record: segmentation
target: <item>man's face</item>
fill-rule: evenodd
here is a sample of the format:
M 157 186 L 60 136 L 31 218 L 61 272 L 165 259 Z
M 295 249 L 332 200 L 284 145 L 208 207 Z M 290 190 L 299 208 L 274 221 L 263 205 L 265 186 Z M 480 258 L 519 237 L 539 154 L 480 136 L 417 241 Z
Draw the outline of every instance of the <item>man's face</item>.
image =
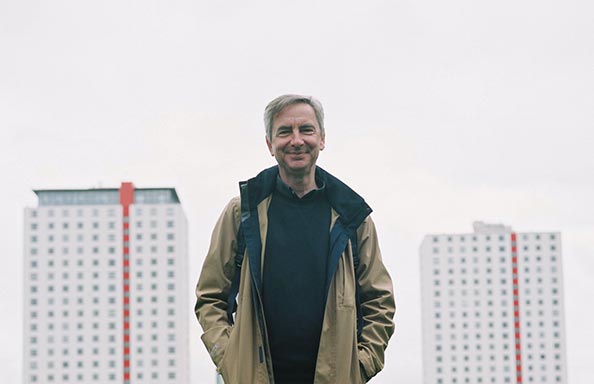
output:
M 267 139 L 267 144 L 271 154 L 275 156 L 280 168 L 285 174 L 302 175 L 309 174 L 315 164 L 320 151 L 324 149 L 325 145 L 325 139 L 321 134 L 319 125 L 316 118 L 314 109 L 310 105 L 303 103 L 298 103 L 287 106 L 283 109 L 274 117 L 272 125 L 272 140 Z

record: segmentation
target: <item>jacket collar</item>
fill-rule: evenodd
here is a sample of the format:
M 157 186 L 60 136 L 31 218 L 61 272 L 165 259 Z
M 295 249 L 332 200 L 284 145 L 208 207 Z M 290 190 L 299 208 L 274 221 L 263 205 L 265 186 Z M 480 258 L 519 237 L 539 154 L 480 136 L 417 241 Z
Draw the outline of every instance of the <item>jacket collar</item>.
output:
M 363 221 L 372 211 L 372 210 L 362 197 L 341 181 L 318 166 L 316 166 L 316 179 L 320 180 L 324 183 L 327 196 L 331 206 L 339 215 L 339 219 L 344 227 L 350 230 L 356 230 Z M 258 204 L 271 194 L 273 193 L 278 175 L 278 167 L 277 165 L 261 171 L 256 177 L 240 183 L 241 198 L 242 204 L 242 217 L 249 217 L 251 212 L 257 208 Z

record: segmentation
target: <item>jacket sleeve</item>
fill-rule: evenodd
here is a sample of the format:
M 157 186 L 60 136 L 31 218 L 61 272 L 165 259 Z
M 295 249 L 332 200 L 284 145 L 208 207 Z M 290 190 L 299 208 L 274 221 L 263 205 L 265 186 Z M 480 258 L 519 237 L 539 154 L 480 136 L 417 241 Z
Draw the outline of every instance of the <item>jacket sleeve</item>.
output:
M 201 338 L 207 349 L 213 361 L 218 368 L 225 351 L 231 328 L 227 313 L 227 304 L 228 294 L 235 271 L 234 258 L 237 245 L 236 238 L 240 217 L 240 205 L 239 198 L 233 198 L 225 208 L 218 220 L 212 234 L 210 246 L 203 265 L 196 289 L 196 299 L 195 312 L 198 320 L 202 327 L 204 332 Z
M 393 317 L 395 312 L 395 303 L 391 278 L 382 261 L 377 235 L 373 221 L 368 217 L 361 225 L 357 231 L 360 263 L 357 271 L 358 275 L 360 302 L 363 319 L 363 327 L 358 346 L 359 361 L 366 380 L 376 375 L 384 367 L 384 352 L 390 338 L 394 331 Z

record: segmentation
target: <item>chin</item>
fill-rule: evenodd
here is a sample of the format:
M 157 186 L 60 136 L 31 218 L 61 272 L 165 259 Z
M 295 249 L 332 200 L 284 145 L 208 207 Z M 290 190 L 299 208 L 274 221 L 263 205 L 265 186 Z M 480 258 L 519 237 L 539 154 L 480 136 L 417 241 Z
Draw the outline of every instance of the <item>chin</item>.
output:
M 312 168 L 312 166 L 308 165 L 306 166 L 290 166 L 286 167 L 287 171 L 288 171 L 294 174 L 305 174 L 309 172 Z

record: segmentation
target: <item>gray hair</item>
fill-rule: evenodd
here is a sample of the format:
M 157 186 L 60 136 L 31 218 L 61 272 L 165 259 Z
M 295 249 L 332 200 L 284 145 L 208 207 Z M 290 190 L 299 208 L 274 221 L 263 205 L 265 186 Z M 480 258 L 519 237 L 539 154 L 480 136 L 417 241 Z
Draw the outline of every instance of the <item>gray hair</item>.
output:
M 270 140 L 272 140 L 272 127 L 274 118 L 287 106 L 302 103 L 310 105 L 314 110 L 318 124 L 320 128 L 320 133 L 323 138 L 325 136 L 324 125 L 324 113 L 322 105 L 320 101 L 311 96 L 307 96 L 290 94 L 286 94 L 278 97 L 273 100 L 265 107 L 264 120 L 266 132 L 266 137 Z

